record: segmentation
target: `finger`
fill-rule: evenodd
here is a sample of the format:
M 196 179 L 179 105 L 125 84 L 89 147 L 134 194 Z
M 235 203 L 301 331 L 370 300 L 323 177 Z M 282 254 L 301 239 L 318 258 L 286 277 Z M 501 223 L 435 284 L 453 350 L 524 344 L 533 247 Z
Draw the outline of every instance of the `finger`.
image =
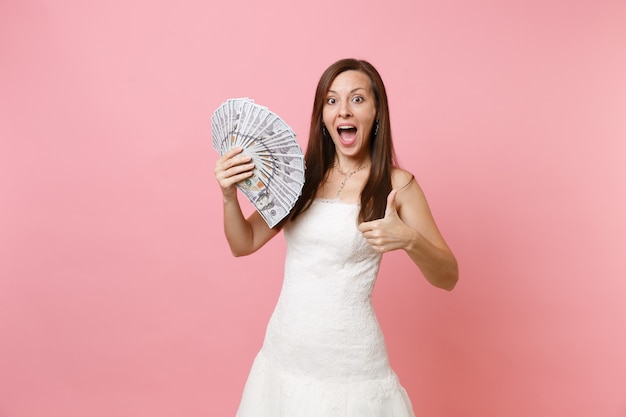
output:
M 358 228 L 361 233 L 365 233 L 370 231 L 374 229 L 375 225 L 375 221 L 371 221 L 367 222 L 363 222 L 358 225 Z
M 389 194 L 387 198 L 387 204 L 385 212 L 385 218 L 390 217 L 388 216 L 393 215 L 397 214 L 396 206 L 395 203 L 395 199 L 397 192 L 396 190 L 392 190 Z
M 233 165 L 237 161 L 241 159 L 245 155 L 241 155 L 238 158 L 237 155 L 242 153 L 244 148 L 238 147 L 230 150 L 225 153 L 218 159 L 217 164 L 222 165 L 227 167 Z
M 244 164 L 236 165 L 230 168 L 226 169 L 216 169 L 215 175 L 219 179 L 217 180 L 236 182 L 240 181 L 243 178 L 251 177 L 254 173 L 255 167 L 254 163 Z
M 224 160 L 231 158 L 236 155 L 242 152 L 244 148 L 240 147 L 236 147 L 231 149 L 222 155 L 222 159 L 226 159 Z
M 216 177 L 222 188 L 229 188 L 234 184 L 253 175 L 254 173 L 255 166 L 250 155 L 245 155 L 241 154 L 244 148 L 238 147 L 230 150 L 223 155 L 216 163 L 214 171 Z
M 254 172 L 252 171 L 247 171 L 228 177 L 226 181 L 230 184 L 235 184 L 248 178 L 252 176 L 253 176 Z
M 245 164 L 249 165 L 252 158 L 250 155 L 238 155 L 238 152 L 231 150 L 223 155 L 216 163 L 216 171 L 226 171 L 232 168 L 241 166 Z

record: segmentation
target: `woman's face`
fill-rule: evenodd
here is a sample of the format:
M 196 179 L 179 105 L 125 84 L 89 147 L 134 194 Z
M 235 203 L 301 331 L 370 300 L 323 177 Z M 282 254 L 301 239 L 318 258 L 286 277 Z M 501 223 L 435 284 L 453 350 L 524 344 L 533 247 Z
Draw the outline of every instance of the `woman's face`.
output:
M 350 70 L 341 73 L 334 79 L 326 95 L 323 111 L 323 121 L 335 145 L 337 154 L 341 154 L 348 157 L 363 160 L 369 151 L 369 141 L 371 137 L 373 125 L 377 116 L 376 101 L 372 91 L 369 77 L 364 72 Z

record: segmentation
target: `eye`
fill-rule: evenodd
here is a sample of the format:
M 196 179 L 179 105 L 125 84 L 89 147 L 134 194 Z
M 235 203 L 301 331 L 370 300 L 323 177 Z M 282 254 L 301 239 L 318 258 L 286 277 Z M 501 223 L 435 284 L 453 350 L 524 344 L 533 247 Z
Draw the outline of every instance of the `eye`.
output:
M 360 103 L 364 101 L 364 98 L 361 96 L 357 96 L 353 97 L 352 101 L 356 103 Z
M 330 98 L 327 98 L 327 104 L 334 104 L 336 103 L 336 99 L 332 97 L 328 97 Z

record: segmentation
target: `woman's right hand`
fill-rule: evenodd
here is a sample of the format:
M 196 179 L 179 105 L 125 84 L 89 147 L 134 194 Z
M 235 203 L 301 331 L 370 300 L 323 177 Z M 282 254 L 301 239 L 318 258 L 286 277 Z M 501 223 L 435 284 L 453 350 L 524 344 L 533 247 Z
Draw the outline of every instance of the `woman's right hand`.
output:
M 230 150 L 217 160 L 214 171 L 217 180 L 221 188 L 224 199 L 236 197 L 236 189 L 235 184 L 253 175 L 254 167 L 254 163 L 251 162 L 252 158 L 248 155 L 240 155 L 244 148 L 238 147 Z

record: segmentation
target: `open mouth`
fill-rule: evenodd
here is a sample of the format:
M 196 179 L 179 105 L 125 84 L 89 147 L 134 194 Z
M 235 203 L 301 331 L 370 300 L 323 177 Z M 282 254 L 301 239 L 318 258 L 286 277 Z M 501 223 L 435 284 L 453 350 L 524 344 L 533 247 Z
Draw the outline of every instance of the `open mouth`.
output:
M 353 126 L 339 126 L 337 129 L 340 138 L 342 143 L 345 144 L 351 144 L 356 140 L 357 132 L 357 128 Z

